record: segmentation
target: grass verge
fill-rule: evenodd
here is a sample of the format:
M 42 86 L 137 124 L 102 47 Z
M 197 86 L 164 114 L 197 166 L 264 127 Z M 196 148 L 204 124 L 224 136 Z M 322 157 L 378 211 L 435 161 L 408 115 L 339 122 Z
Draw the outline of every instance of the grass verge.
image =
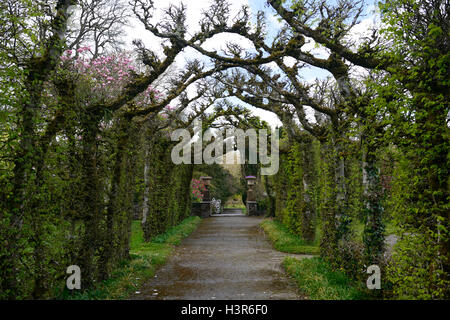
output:
M 131 259 L 120 263 L 109 279 L 100 283 L 90 290 L 82 292 L 72 292 L 65 289 L 60 299 L 67 299 L 88 300 L 107 299 L 125 299 L 139 289 L 149 278 L 153 277 L 157 268 L 164 264 L 176 245 L 180 243 L 182 239 L 186 237 L 196 229 L 201 220 L 199 217 L 189 217 L 181 222 L 180 224 L 169 229 L 164 233 L 155 237 L 150 242 L 144 243 L 143 232 L 139 221 L 133 221 L 130 245 L 130 255 Z
M 364 223 L 356 219 L 354 219 L 351 224 L 350 227 L 354 234 L 354 240 L 359 243 L 363 243 Z M 393 235 L 401 233 L 399 231 L 394 225 L 391 221 L 385 221 L 385 236 Z
M 332 271 L 328 264 L 319 257 L 307 258 L 301 260 L 290 257 L 286 257 L 283 262 L 283 266 L 288 274 L 294 278 L 300 290 L 312 300 L 359 300 L 368 298 L 364 292 L 355 287 L 352 282 L 344 273 L 337 271 Z
M 283 252 L 299 254 L 319 254 L 319 246 L 315 245 L 308 244 L 298 236 L 293 234 L 283 225 L 279 222 L 271 219 L 264 219 L 260 225 L 265 232 L 268 236 L 276 250 Z

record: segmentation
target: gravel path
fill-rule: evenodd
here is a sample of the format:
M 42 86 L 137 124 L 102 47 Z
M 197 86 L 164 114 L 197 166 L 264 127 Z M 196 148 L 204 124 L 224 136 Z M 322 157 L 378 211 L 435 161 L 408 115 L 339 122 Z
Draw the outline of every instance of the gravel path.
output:
M 257 217 L 235 216 L 224 216 L 204 219 L 196 231 L 187 238 L 183 240 L 165 266 L 158 270 L 154 278 L 141 289 L 132 299 L 235 299 L 302 299 L 293 280 L 287 277 L 281 267 L 281 263 L 286 254 L 273 250 L 270 244 L 258 226 L 263 218 Z M 294 255 L 298 258 L 309 257 L 305 255 Z

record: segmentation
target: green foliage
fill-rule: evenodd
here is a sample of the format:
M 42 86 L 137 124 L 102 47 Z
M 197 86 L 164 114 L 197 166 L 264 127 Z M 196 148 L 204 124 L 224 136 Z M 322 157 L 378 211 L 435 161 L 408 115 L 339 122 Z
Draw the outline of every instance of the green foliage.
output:
M 276 194 L 275 200 L 277 208 L 276 219 L 284 224 L 290 231 L 308 242 L 320 243 L 320 252 L 323 259 L 327 261 L 333 268 L 341 270 L 351 278 L 361 279 L 364 265 L 374 264 L 374 256 L 379 266 L 384 266 L 384 257 L 380 256 L 384 251 L 384 230 L 379 223 L 372 224 L 375 215 L 372 211 L 368 212 L 367 200 L 374 196 L 371 201 L 378 213 L 384 212 L 385 203 L 380 201 L 378 194 L 384 192 L 380 185 L 372 183 L 370 189 L 363 189 L 363 173 L 361 162 L 361 145 L 347 141 L 340 146 L 340 153 L 345 154 L 344 161 L 345 176 L 343 182 L 337 179 L 337 168 L 342 162 L 338 156 L 338 149 L 332 143 L 334 135 L 320 142 L 305 135 L 301 142 L 293 142 L 284 150 L 288 150 L 280 158 L 280 171 L 270 181 L 274 186 Z M 376 157 L 372 165 L 379 166 L 384 152 Z M 382 173 L 391 172 L 385 166 Z M 389 220 L 383 218 L 382 225 L 386 222 L 391 224 Z M 367 239 L 363 242 L 363 233 Z M 312 216 L 305 214 L 312 211 Z M 346 192 L 339 192 L 340 188 Z M 343 199 L 338 201 L 340 195 Z M 305 237 L 309 234 L 315 236 Z
M 183 219 L 187 217 L 190 213 L 191 194 L 190 187 L 193 171 L 193 165 L 180 165 L 176 166 L 171 162 L 170 153 L 172 143 L 163 132 L 149 136 L 144 133 L 144 138 L 150 141 L 146 147 L 149 150 L 142 150 L 141 154 L 144 158 L 148 166 L 147 181 L 149 188 L 148 192 L 147 211 L 144 227 L 144 238 L 149 242 L 153 236 L 164 232 L 170 227 L 177 224 Z
M 282 224 L 280 222 L 269 219 L 264 219 L 260 225 L 266 233 L 276 249 L 283 252 L 302 254 L 319 254 L 319 247 L 316 245 L 307 243 L 297 235 L 293 234 Z
M 164 233 L 153 238 L 152 238 L 151 242 L 156 243 L 165 243 L 175 245 L 179 245 L 180 241 L 194 231 L 200 222 L 202 220 L 198 217 L 190 217 L 185 219 L 178 225 L 171 228 Z
M 275 218 L 281 221 L 285 220 L 284 219 L 284 214 L 283 210 L 285 207 L 287 197 L 288 171 L 287 162 L 286 160 L 287 156 L 284 152 L 278 157 L 280 158 L 279 169 L 278 173 L 273 177 L 274 192 L 274 196 L 276 200 L 275 205 Z
M 448 119 L 450 92 L 448 72 L 450 66 L 448 16 L 443 2 L 397 0 L 384 2 L 380 5 L 383 21 L 387 25 L 383 32 L 393 45 L 384 51 L 392 62 L 388 73 L 384 73 L 382 80 L 373 85 L 378 95 L 375 101 L 378 112 L 389 115 L 385 120 L 389 127 L 384 138 L 397 147 L 394 156 L 397 164 L 393 179 L 393 189 L 389 199 L 393 219 L 403 239 L 396 248 L 388 278 L 394 283 L 394 292 L 401 296 L 428 299 L 448 298 L 450 285 L 450 256 L 449 252 L 450 232 L 449 180 L 450 149 Z
M 66 266 L 76 264 L 82 267 L 86 287 L 110 279 L 114 286 L 136 270 L 152 273 L 153 266 L 162 263 L 170 250 L 165 243 L 177 243 L 184 230 L 168 231 L 190 214 L 190 183 L 193 176 L 212 175 L 211 196 L 225 203 L 230 196 L 241 193 L 244 203 L 247 195 L 244 178 L 238 182 L 220 165 L 173 165 L 170 159 L 171 142 L 169 137 L 175 125 L 158 111 L 150 112 L 151 117 L 133 117 L 127 112 L 155 106 L 157 92 L 142 85 L 146 77 L 138 77 L 134 87 L 127 84 L 135 76 L 126 55 L 101 56 L 96 60 L 73 61 L 56 35 L 65 33 L 66 9 L 63 5 L 50 12 L 54 1 L 49 4 L 28 0 L 0 2 L 0 33 L 4 39 L 0 46 L 0 244 L 0 299 L 52 298 L 64 282 Z M 381 265 L 395 296 L 422 299 L 449 298 L 450 278 L 450 186 L 449 79 L 450 51 L 448 5 L 443 1 L 393 0 L 380 2 L 383 40 L 390 43 L 381 47 L 376 40 L 362 51 L 352 52 L 341 39 L 357 7 L 337 9 L 342 3 L 332 3 L 327 10 L 319 10 L 308 1 L 280 2 L 294 11 L 292 17 L 314 29 L 311 35 L 319 46 L 325 45 L 332 53 L 327 64 L 332 74 L 348 75 L 345 60 L 377 59 L 381 70 L 372 70 L 368 82 L 356 84 L 349 79 L 349 94 L 334 90 L 317 93 L 322 107 L 331 111 L 324 123 L 316 123 L 308 131 L 319 132 L 314 140 L 302 127 L 290 132 L 282 130 L 280 169 L 276 176 L 262 178 L 267 198 L 257 200 L 278 222 L 264 223 L 276 246 L 286 251 L 316 252 L 319 241 L 322 260 L 351 277 L 360 277 L 362 266 L 374 263 Z M 243 128 L 267 128 L 267 124 L 249 114 L 248 110 L 238 109 L 239 125 Z M 300 48 L 305 36 L 298 30 L 289 30 L 276 41 Z M 385 226 L 394 229 L 400 239 L 386 261 Z M 130 247 L 140 246 L 143 238 L 153 253 L 130 256 Z M 245 163 L 241 168 L 242 174 L 258 176 L 259 165 Z M 117 296 L 101 291 L 85 291 L 85 297 Z M 277 92 L 265 84 L 256 91 L 265 95 Z M 145 90 L 148 96 L 122 95 L 122 88 L 138 94 Z M 142 234 L 131 220 L 144 218 Z M 300 85 L 281 83 L 284 91 Z M 326 18 L 319 23 L 320 13 L 326 11 Z M 301 63 L 285 70 L 294 72 Z M 115 272 L 117 265 L 127 270 Z M 297 35 L 289 40 L 289 33 Z
M 318 300 L 355 300 L 366 299 L 367 296 L 361 288 L 350 280 L 342 271 L 333 271 L 330 265 L 320 258 L 316 257 L 312 258 L 305 258 L 300 260 L 290 257 L 286 257 L 283 262 L 283 266 L 288 274 L 294 278 L 299 288 L 309 299 Z
M 225 204 L 228 200 L 231 197 L 240 191 L 240 184 L 237 178 L 232 175 L 230 171 L 223 166 L 219 164 L 214 163 L 209 165 L 205 164 L 195 165 L 194 170 L 193 177 L 198 179 L 202 176 L 209 176 L 213 177 L 209 188 L 211 198 L 220 199 L 222 204 Z
M 448 284 L 445 279 L 439 257 L 439 249 L 433 236 L 428 234 L 405 234 L 395 247 L 395 254 L 387 268 L 387 276 L 393 287 L 393 294 L 401 299 L 423 299 L 427 300 L 434 299 L 441 299 L 445 297 L 446 291 Z
M 301 143 L 294 142 L 290 147 L 287 155 L 281 158 L 283 171 L 279 171 L 279 175 L 283 174 L 286 182 L 286 199 L 281 212 L 281 218 L 278 212 L 279 219 L 294 233 L 300 235 L 305 241 L 310 242 L 315 241 L 315 235 L 317 212 L 315 203 L 316 181 L 316 167 L 313 161 L 314 153 L 313 155 L 312 139 L 306 135 Z M 281 187 L 281 184 L 276 184 L 276 190 Z
M 305 203 L 303 198 L 305 191 L 304 189 L 302 160 L 303 156 L 299 146 L 294 145 L 289 152 L 288 159 L 289 163 L 287 172 L 289 179 L 287 198 L 282 221 L 294 233 L 304 236 L 303 233 L 305 227 L 303 225 L 309 222 L 304 220 L 302 214 L 305 210 Z

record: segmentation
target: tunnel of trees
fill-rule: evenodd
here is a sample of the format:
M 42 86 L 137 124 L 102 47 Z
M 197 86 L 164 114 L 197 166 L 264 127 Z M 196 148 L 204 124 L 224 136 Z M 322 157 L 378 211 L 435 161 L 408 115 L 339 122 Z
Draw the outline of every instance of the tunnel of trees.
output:
M 247 105 L 274 113 L 280 121 L 280 166 L 277 175 L 261 176 L 257 165 L 243 164 L 242 175 L 256 175 L 261 188 L 257 202 L 266 212 L 309 243 L 320 242 L 320 257 L 355 279 L 366 277 L 364 266 L 378 264 L 386 275 L 389 298 L 443 299 L 449 297 L 449 211 L 449 125 L 450 3 L 445 0 L 403 0 L 381 1 L 378 5 L 379 21 L 367 35 L 356 40 L 351 33 L 359 25 L 367 5 L 357 0 L 328 1 L 324 0 L 264 1 L 266 9 L 278 20 L 278 31 L 268 30 L 267 12 L 253 12 L 244 5 L 235 16 L 226 1 L 216 0 L 203 12 L 197 32 L 188 31 L 185 5 L 167 7 L 160 18 L 152 0 L 53 0 L 49 1 L 5 0 L 0 5 L 0 299 L 54 298 L 65 285 L 66 267 L 75 264 L 82 268 L 84 289 L 108 277 L 121 260 L 129 259 L 131 220 L 139 218 L 147 241 L 190 215 L 192 197 L 191 180 L 204 174 L 216 177 L 215 194 L 224 200 L 245 190 L 244 181 L 236 181 L 219 165 L 174 164 L 171 160 L 171 132 L 182 127 L 192 131 L 194 118 L 203 120 L 203 131 L 211 127 L 262 128 L 270 126 L 249 111 Z M 123 47 L 124 28 L 132 17 L 155 39 L 151 47 L 137 39 L 132 49 Z M 207 41 L 222 33 L 238 35 L 253 45 L 251 51 L 232 41 L 221 51 L 206 48 Z M 312 82 L 305 81 L 301 73 L 311 66 L 329 75 Z M 190 49 L 200 57 L 180 64 L 177 58 Z M 325 57 L 304 48 L 309 42 L 328 53 Z M 385 238 L 395 233 L 395 246 L 388 246 Z

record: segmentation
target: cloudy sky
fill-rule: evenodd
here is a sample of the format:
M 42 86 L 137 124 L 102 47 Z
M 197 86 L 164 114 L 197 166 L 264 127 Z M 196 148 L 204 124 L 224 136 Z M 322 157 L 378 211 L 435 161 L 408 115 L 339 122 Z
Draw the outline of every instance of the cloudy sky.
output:
M 242 5 L 248 5 L 252 13 L 256 14 L 260 9 L 266 13 L 267 23 L 267 29 L 270 36 L 274 36 L 280 28 L 281 25 L 272 8 L 266 6 L 266 0 L 229 0 L 231 7 L 231 16 L 234 17 L 237 13 Z M 130 49 L 133 47 L 131 43 L 134 39 L 141 39 L 148 48 L 158 51 L 160 47 L 160 40 L 144 29 L 143 26 L 137 19 L 134 21 L 130 21 L 130 26 L 127 30 L 127 45 Z M 193 1 L 184 1 L 187 6 L 187 16 L 188 32 L 192 34 L 199 30 L 198 21 L 201 19 L 203 10 L 209 7 L 211 0 L 197 0 Z M 204 44 L 204 48 L 210 50 L 216 50 L 219 52 L 226 42 L 234 42 L 239 43 L 242 47 L 251 49 L 254 46 L 249 41 L 238 35 L 232 34 L 221 34 L 210 39 Z M 356 28 L 352 36 L 357 40 L 364 34 L 375 21 L 375 16 L 373 13 L 374 6 L 372 0 L 367 0 L 368 3 L 366 11 L 367 14 Z M 246 105 L 245 106 L 272 126 L 279 126 L 281 123 L 275 114 Z M 327 71 L 311 67 L 301 73 L 305 81 L 312 82 L 318 78 L 324 78 L 329 75 Z M 170 4 L 180 5 L 180 0 L 154 0 L 156 11 L 152 22 L 157 23 L 163 16 L 161 8 L 165 8 Z M 181 55 L 176 60 L 177 66 L 183 67 L 187 60 L 194 58 L 206 59 L 200 55 L 194 50 L 189 48 Z M 302 48 L 310 51 L 317 57 L 325 58 L 329 55 L 326 50 L 322 48 L 316 48 L 315 43 L 311 41 Z M 243 103 L 236 99 L 235 102 L 244 105 Z

